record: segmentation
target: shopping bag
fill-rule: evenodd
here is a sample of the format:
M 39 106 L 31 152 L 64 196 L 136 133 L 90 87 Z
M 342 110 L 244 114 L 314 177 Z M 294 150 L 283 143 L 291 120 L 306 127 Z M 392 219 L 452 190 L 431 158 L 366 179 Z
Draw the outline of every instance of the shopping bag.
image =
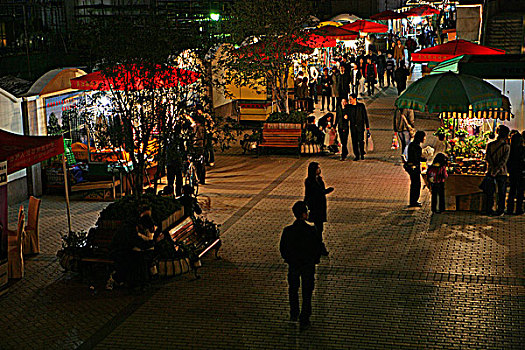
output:
M 394 133 L 393 136 L 391 149 L 397 149 L 399 148 L 399 144 L 398 139 L 396 133 Z
M 372 136 L 370 133 L 367 138 L 366 144 L 367 148 L 367 152 L 370 153 L 374 151 L 374 145 L 373 141 Z

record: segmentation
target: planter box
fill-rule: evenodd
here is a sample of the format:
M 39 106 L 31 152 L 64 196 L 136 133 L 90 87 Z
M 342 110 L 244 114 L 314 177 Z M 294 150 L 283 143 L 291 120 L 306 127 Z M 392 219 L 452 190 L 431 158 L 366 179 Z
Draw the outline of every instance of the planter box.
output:
M 184 207 L 181 207 L 179 210 L 174 212 L 169 217 L 162 221 L 161 225 L 160 225 L 163 231 L 167 230 L 171 226 L 181 219 L 184 214 Z M 105 230 L 116 230 L 120 228 L 123 224 L 123 220 L 99 220 L 99 228 Z

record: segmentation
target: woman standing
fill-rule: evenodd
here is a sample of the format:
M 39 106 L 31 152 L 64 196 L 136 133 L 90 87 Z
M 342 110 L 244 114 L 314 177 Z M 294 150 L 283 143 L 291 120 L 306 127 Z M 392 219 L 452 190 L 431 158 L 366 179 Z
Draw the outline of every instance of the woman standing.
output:
M 337 88 L 338 84 L 339 77 L 339 73 L 337 67 L 333 66 L 332 70 L 332 74 L 330 75 L 332 82 L 330 88 L 331 86 L 331 101 L 332 99 L 331 108 L 328 110 L 332 112 L 336 110 L 336 100 L 339 96 Z
M 426 161 L 426 159 L 422 157 L 422 149 L 421 144 L 425 142 L 426 137 L 426 133 L 423 131 L 417 131 L 412 142 L 408 146 L 408 151 L 407 162 L 410 170 L 409 173 L 411 182 L 410 187 L 410 196 L 409 207 L 421 207 L 422 205 L 419 201 L 421 185 L 421 167 L 420 165 L 421 161 Z
M 325 188 L 325 185 L 321 176 L 321 169 L 319 163 L 315 162 L 311 162 L 308 167 L 308 175 L 305 181 L 305 201 L 307 204 L 310 211 L 309 214 L 308 221 L 313 222 L 320 237 L 322 244 L 322 255 L 328 256 L 328 252 L 323 242 L 322 237 L 324 222 L 327 222 L 327 207 L 326 194 L 331 193 L 334 189 L 333 187 Z

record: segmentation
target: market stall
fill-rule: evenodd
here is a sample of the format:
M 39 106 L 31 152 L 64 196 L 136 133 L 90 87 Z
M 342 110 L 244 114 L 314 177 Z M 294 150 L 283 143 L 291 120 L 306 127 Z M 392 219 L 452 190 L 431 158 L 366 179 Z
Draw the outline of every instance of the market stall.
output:
M 511 119 L 510 104 L 507 98 L 501 95 L 501 91 L 495 87 L 476 77 L 448 72 L 440 74 L 431 75 L 420 79 L 403 92 L 396 102 L 397 108 L 406 108 L 433 113 L 440 112 L 441 126 L 435 133 L 440 142 L 436 148 L 436 152 L 446 153 L 449 158 L 449 177 L 445 183 L 446 210 L 482 210 L 483 197 L 479 185 L 482 181 L 486 168 L 484 157 L 484 151 L 495 123 L 488 121 Z M 423 178 L 427 181 L 424 174 Z
M 0 244 L 0 295 L 6 290 L 8 266 L 12 277 L 22 278 L 23 274 L 23 259 L 21 253 L 21 230 L 23 230 L 23 212 L 21 224 L 19 214 L 19 227 L 8 236 L 8 217 L 7 194 L 7 175 L 31 166 L 44 160 L 60 154 L 64 152 L 62 137 L 21 136 L 0 129 L 0 231 L 1 235 Z M 66 195 L 66 199 L 69 229 L 71 230 L 69 210 L 69 202 Z M 9 256 L 9 260 L 5 259 Z

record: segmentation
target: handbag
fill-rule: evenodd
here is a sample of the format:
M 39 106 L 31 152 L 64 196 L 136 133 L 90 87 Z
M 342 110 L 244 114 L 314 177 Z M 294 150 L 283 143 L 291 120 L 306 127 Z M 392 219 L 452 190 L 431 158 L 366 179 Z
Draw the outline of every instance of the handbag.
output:
M 409 124 L 406 118 L 402 113 L 401 116 L 406 126 L 410 136 L 410 138 L 413 138 L 415 136 L 416 130 L 416 129 Z
M 367 148 L 367 152 L 371 153 L 372 152 L 374 151 L 374 144 L 371 133 L 367 138 L 366 144 Z

